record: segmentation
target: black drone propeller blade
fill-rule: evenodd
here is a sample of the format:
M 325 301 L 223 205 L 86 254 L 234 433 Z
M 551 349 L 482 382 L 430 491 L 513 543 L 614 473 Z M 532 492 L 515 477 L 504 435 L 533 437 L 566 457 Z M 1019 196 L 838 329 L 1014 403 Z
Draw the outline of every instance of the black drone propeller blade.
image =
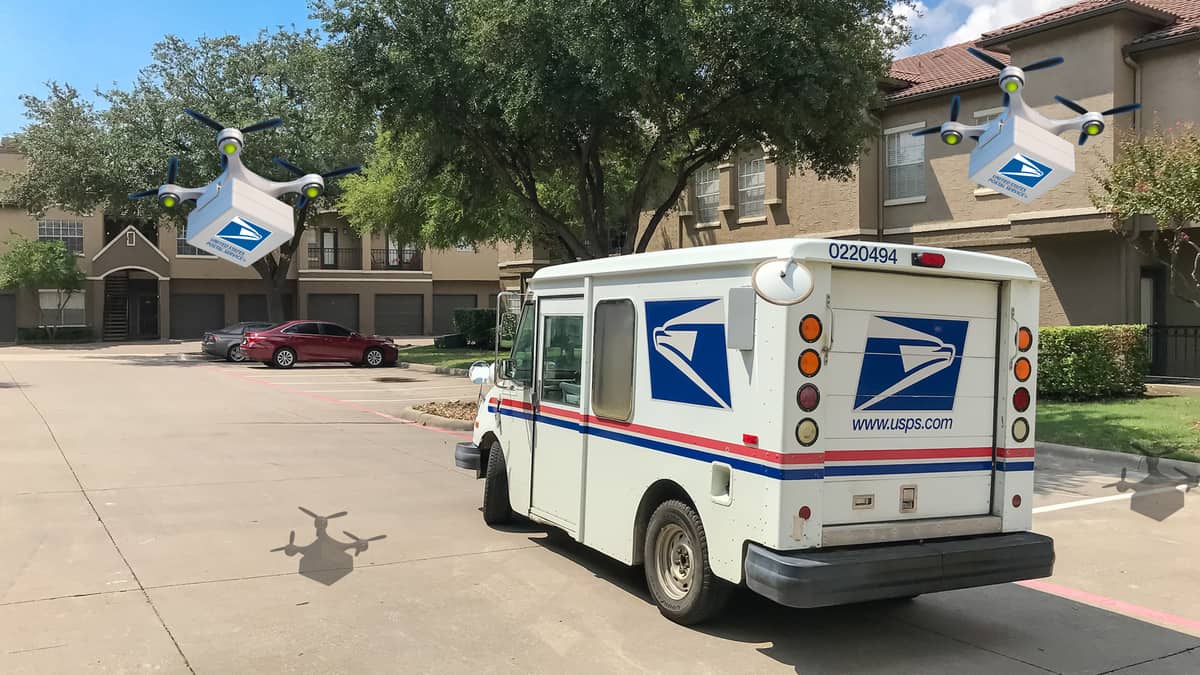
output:
M 240 129 L 243 133 L 250 133 L 263 130 L 273 129 L 283 124 L 283 119 L 278 117 L 273 117 L 247 126 Z
M 307 196 L 301 195 L 296 203 L 295 208 L 299 210 L 303 210 L 308 204 L 309 200 Z
M 953 122 L 957 120 L 960 111 L 961 101 L 959 96 L 955 95 L 952 99 L 951 104 L 949 120 Z
M 366 539 L 367 542 L 380 540 L 385 539 L 387 535 L 385 534 L 381 534 L 383 535 L 379 535 Z
M 1078 141 L 1078 146 L 1083 146 L 1086 142 L 1089 136 L 1086 132 L 1081 132 Z
M 983 51 L 968 46 L 967 51 L 978 59 L 999 70 L 1003 70 L 1007 65 Z
M 284 159 L 276 157 L 278 158 L 273 158 L 273 162 L 296 176 L 301 176 L 306 175 L 306 172 L 297 166 Z
M 191 108 L 185 108 L 183 111 L 196 120 L 218 132 L 222 131 L 225 127 L 210 117 Z
M 139 192 L 129 194 L 128 197 L 131 200 L 135 200 L 150 196 L 157 195 L 158 193 L 158 188 L 154 188 L 152 189 L 146 190 Z
M 361 165 L 349 165 L 344 167 L 343 167 L 321 174 L 323 178 L 334 178 L 360 172 L 361 170 Z
M 228 165 L 228 157 L 224 154 L 220 154 L 220 166 L 222 170 L 226 169 Z
M 1102 112 L 1101 115 L 1115 115 L 1133 111 L 1141 108 L 1141 103 L 1131 103 L 1111 108 Z
M 1065 62 L 1064 58 L 1060 56 L 1056 56 L 1043 59 L 1022 67 L 1022 70 L 1027 72 L 1039 70 L 1056 66 Z
M 1055 100 L 1066 107 L 1080 114 L 1085 114 L 1089 111 L 1079 104 L 1062 96 L 1056 95 Z
M 941 128 L 940 126 L 934 126 L 917 131 L 913 132 L 912 136 L 921 136 L 930 134 L 940 132 Z
M 271 549 L 271 552 L 275 552 L 287 550 L 288 546 L 293 546 L 295 539 L 295 531 L 293 530 L 290 532 L 288 545 L 281 547 Z
M 174 184 L 177 176 L 179 162 L 177 157 L 170 157 L 168 161 L 167 182 L 169 184 Z

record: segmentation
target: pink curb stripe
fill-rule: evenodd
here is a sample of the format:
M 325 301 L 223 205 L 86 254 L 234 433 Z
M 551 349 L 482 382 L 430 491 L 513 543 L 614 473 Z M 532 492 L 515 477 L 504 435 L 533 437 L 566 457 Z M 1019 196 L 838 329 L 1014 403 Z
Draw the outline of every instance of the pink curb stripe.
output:
M 1200 634 L 1200 620 L 1191 619 L 1083 591 L 1062 586 L 1042 580 L 1029 580 L 1016 583 L 1022 586 L 1121 614 L 1157 623 L 1180 627 Z

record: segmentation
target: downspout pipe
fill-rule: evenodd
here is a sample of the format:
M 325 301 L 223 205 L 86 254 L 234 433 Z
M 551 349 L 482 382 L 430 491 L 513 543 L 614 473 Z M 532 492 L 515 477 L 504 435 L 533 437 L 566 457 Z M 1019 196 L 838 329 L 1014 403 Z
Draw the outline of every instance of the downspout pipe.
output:
M 876 192 L 874 199 L 876 214 L 876 237 L 879 242 L 884 242 L 884 193 L 885 187 L 883 183 L 884 175 L 884 166 L 886 151 L 882 134 L 882 118 L 868 112 L 869 117 L 879 130 L 877 136 L 875 171 L 876 175 Z
M 1124 63 L 1134 71 L 1134 101 L 1138 102 L 1142 102 L 1142 83 L 1143 79 L 1142 66 L 1138 63 L 1127 53 L 1122 54 Z M 1143 131 L 1143 120 L 1145 107 L 1137 110 L 1133 111 L 1134 119 L 1134 128 L 1136 133 L 1140 137 Z
M 1135 61 L 1127 52 L 1123 51 L 1122 55 L 1124 63 L 1134 71 L 1134 102 L 1142 103 L 1142 86 L 1143 78 L 1142 65 Z M 1122 313 L 1127 323 L 1136 323 L 1138 317 L 1132 317 L 1133 297 L 1139 287 L 1131 283 L 1127 288 L 1122 299 Z M 1143 124 L 1145 108 L 1140 108 L 1132 112 L 1134 116 L 1133 123 L 1135 133 L 1138 138 L 1143 137 Z M 1121 263 L 1124 269 L 1128 271 L 1130 266 L 1128 246 L 1121 246 Z M 1131 274 L 1130 276 L 1140 281 L 1140 272 L 1136 276 Z M 1135 227 L 1141 225 L 1135 217 Z

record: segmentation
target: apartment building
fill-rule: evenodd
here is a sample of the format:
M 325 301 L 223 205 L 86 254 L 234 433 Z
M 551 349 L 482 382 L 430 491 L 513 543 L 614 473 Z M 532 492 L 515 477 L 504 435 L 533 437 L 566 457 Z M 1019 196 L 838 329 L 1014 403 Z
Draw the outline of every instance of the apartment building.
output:
M 871 143 L 850 181 L 822 181 L 789 171 L 755 148 L 698 171 L 679 208 L 658 227 L 652 250 L 791 236 L 867 239 L 969 249 L 1018 258 L 1031 264 L 1043 280 L 1041 318 L 1043 325 L 1145 323 L 1158 327 L 1156 359 L 1160 361 L 1171 350 L 1187 350 L 1188 365 L 1176 359 L 1176 368 L 1200 377 L 1200 310 L 1170 292 L 1164 268 L 1112 233 L 1107 215 L 1094 208 L 1088 194 L 1104 161 L 1112 159 L 1121 142 L 1132 135 L 1200 120 L 1200 0 L 1086 0 L 983 35 L 977 40 L 897 60 L 882 84 L 887 106 L 876 112 L 883 134 Z M 1026 101 L 1051 117 L 1075 115 L 1053 100 L 1058 93 L 1096 111 L 1133 101 L 1143 102 L 1141 112 L 1109 119 L 1108 131 L 1077 149 L 1075 175 L 1029 206 L 969 182 L 968 155 L 973 143 L 948 147 L 935 136 L 913 137 L 910 132 L 946 121 L 951 96 L 962 97 L 961 122 L 986 121 L 1001 112 L 1002 93 L 995 84 L 995 70 L 966 53 L 973 44 L 1006 63 L 1025 64 L 1056 54 L 1065 57 L 1064 65 L 1031 74 L 1023 93 Z
M 181 233 L 169 228 L 140 228 L 100 214 L 81 215 L 52 210 L 35 219 L 12 204 L 0 203 L 0 248 L 14 234 L 34 239 L 58 239 L 78 256 L 78 265 L 88 278 L 84 290 L 71 298 L 64 317 L 64 324 L 92 327 L 97 337 L 110 340 L 198 338 L 202 332 L 235 322 L 267 319 L 267 298 L 262 280 L 253 269 L 244 269 L 189 246 Z M 401 336 L 453 333 L 451 319 L 455 308 L 491 306 L 500 288 L 496 249 L 464 246 L 448 250 L 422 250 L 376 235 L 361 238 L 332 211 L 313 215 L 292 271 L 284 301 L 290 317 L 334 320 L 362 332 Z M 17 328 L 38 325 L 38 310 L 31 293 L 0 288 L 0 342 L 14 340 Z M 0 171 L 19 171 L 25 160 L 11 145 L 0 145 Z M 54 308 L 58 295 L 49 288 L 39 294 L 38 302 Z

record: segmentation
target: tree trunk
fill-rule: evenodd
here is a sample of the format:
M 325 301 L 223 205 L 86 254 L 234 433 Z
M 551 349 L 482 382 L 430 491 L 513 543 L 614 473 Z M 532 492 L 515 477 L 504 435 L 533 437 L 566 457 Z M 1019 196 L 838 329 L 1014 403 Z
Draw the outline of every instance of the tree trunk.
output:
M 275 323 L 280 323 L 291 319 L 283 302 L 283 296 L 287 286 L 287 270 L 281 273 L 277 272 L 273 277 L 264 277 L 267 301 L 268 321 Z
M 310 204 L 296 212 L 293 238 L 283 245 L 279 250 L 255 262 L 252 266 L 260 275 L 264 282 L 267 300 L 268 320 L 273 323 L 281 323 L 291 318 L 283 302 L 283 295 L 288 286 L 288 278 L 295 253 L 301 245 L 302 238 L 306 225 Z

